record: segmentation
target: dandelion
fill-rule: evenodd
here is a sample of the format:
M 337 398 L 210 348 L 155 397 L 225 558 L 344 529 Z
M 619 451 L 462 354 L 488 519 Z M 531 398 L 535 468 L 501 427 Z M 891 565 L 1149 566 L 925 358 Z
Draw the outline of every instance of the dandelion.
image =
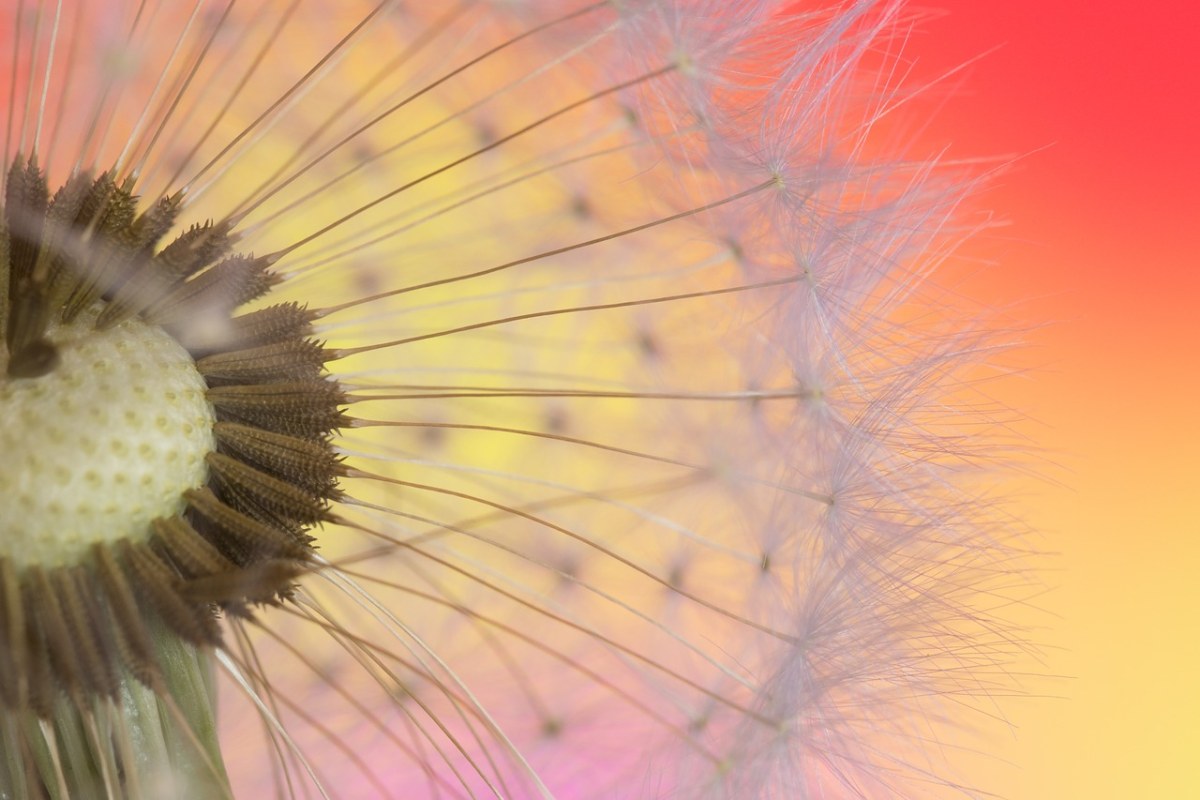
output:
M 989 461 L 993 419 L 967 402 L 993 341 L 930 275 L 971 226 L 957 216 L 962 174 L 888 151 L 882 123 L 906 99 L 892 81 L 908 16 L 893 2 L 558 1 L 78 3 L 14 1 L 2 10 L 10 67 L 5 86 L 0 488 L 5 504 L 0 550 L 0 794 L 6 797 L 974 797 L 954 776 L 961 713 L 1010 688 L 1002 669 L 1018 640 L 992 612 L 1017 582 L 1004 527 L 975 476 Z

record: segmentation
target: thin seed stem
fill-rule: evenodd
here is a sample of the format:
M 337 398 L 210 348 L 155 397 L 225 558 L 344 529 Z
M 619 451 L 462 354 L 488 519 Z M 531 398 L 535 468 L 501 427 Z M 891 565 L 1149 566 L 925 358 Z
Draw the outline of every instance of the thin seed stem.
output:
M 66 114 L 74 82 L 67 79 L 63 84 L 59 92 L 57 107 L 50 118 L 50 130 L 49 141 L 44 150 L 44 157 L 47 167 L 53 164 L 54 156 Z M 83 36 L 81 32 L 82 24 L 77 19 L 74 24 L 70 26 L 70 42 L 64 74 L 68 76 L 75 74 L 75 66 L 79 53 Z
M 639 711 L 660 724 L 702 755 L 714 762 L 718 760 L 683 729 L 670 721 L 596 670 L 578 662 L 539 639 L 472 609 L 386 579 L 366 574 L 350 573 L 364 580 L 420 598 L 455 611 L 470 619 L 474 619 L 496 628 L 505 633 L 564 663 L 627 702 Z M 469 572 L 464 571 L 433 555 L 418 548 L 408 548 L 419 555 L 486 586 L 504 596 L 509 596 L 504 591 Z M 534 610 L 569 627 L 579 626 L 547 610 L 533 606 Z M 381 536 L 383 535 L 358 526 L 353 526 L 366 533 Z M 581 630 L 603 641 L 608 641 L 594 632 Z M 523 602 L 516 598 L 511 598 L 519 603 Z
M 264 179 L 229 212 L 228 216 L 243 218 L 295 181 L 322 160 L 363 132 L 365 127 L 347 137 L 273 188 L 268 188 L 289 171 L 292 167 L 324 133 L 344 118 L 352 108 L 366 97 L 385 80 L 394 75 L 421 50 L 432 43 L 469 7 L 471 0 L 464 0 L 424 30 L 397 55 L 379 68 L 371 78 L 356 84 L 356 91 L 345 99 L 339 107 L 327 114 L 323 122 L 311 131 L 290 156 L 268 177 Z M 295 202 L 302 203 L 306 198 L 302 198 Z
M 265 635 L 269 636 L 348 703 L 399 750 L 407 754 L 413 761 L 419 765 L 430 779 L 440 784 L 444 790 L 458 792 L 455 788 L 434 772 L 429 765 L 422 760 L 375 712 L 344 687 L 340 681 L 323 669 L 286 638 L 257 620 L 251 618 L 250 622 Z
M 194 184 L 205 175 L 233 149 L 312 79 L 339 53 L 355 38 L 388 6 L 395 0 L 383 0 L 369 12 L 346 34 L 332 47 L 302 76 L 296 81 L 240 132 L 188 181 L 189 186 Z
M 413 640 L 420 649 L 448 674 L 463 696 L 458 698 L 440 681 L 435 681 L 442 693 L 451 700 L 457 714 L 464 723 L 496 776 L 504 796 L 511 796 L 503 774 L 497 767 L 489 748 L 485 746 L 475 728 L 466 717 L 463 706 L 490 731 L 492 735 L 518 762 L 537 786 L 540 794 L 547 798 L 553 797 L 533 768 L 526 760 L 521 752 L 507 736 L 467 685 L 447 662 L 443 659 L 409 626 L 400 621 L 395 614 L 340 570 L 320 574 L 335 584 L 344 584 L 342 591 L 352 590 L 356 601 L 365 607 L 377 619 L 387 622 L 387 626 L 397 640 L 402 641 L 396 631 L 401 631 Z M 424 664 L 424 659 L 414 651 L 415 656 Z M 406 649 L 413 653 L 413 648 L 406 644 Z
M 645 231 L 709 211 L 744 199 L 777 184 L 776 179 L 772 179 L 717 201 L 591 239 L 548 250 L 471 273 L 408 286 L 372 295 L 320 310 L 320 316 L 324 317 L 360 305 L 421 290 L 442 286 L 493 274 L 516 267 Z
M 579 45 L 532 70 L 488 96 L 470 103 L 379 151 L 362 158 L 355 159 L 353 164 L 318 186 L 296 197 L 264 218 L 256 220 L 253 225 L 247 226 L 248 231 L 256 230 L 303 206 L 315 197 L 325 195 L 338 184 L 384 158 L 390 156 L 454 121 L 463 118 L 469 113 L 495 100 L 511 90 L 528 82 L 540 75 L 551 71 L 555 65 L 564 62 L 573 55 L 584 50 L 601 37 L 597 36 L 589 42 Z M 242 218 L 251 212 L 243 210 Z
M 4 146 L 5 166 L 12 159 L 11 146 L 13 123 L 15 119 L 15 108 L 18 70 L 20 65 L 21 35 L 23 27 L 24 0 L 18 0 L 14 23 L 12 31 L 12 60 L 10 69 L 8 102 Z M 6 190 L 8 171 L 6 167 L 3 171 L 3 183 Z
M 228 113 L 237 99 L 244 91 L 273 47 L 283 40 L 282 34 L 303 0 L 292 0 L 281 15 L 248 67 L 241 71 L 241 75 L 233 90 L 228 92 L 225 101 L 219 111 L 212 114 L 210 123 L 202 134 L 196 137 L 194 143 L 187 153 L 180 160 L 176 170 L 164 184 L 168 187 L 175 186 L 182 174 Z
M 140 138 L 142 130 L 155 107 L 155 101 L 168 77 L 172 72 L 172 68 L 180 53 L 203 4 L 203 0 L 197 0 L 188 19 L 178 37 L 174 47 L 154 87 L 128 137 L 125 146 L 116 160 L 114 168 L 114 174 L 121 174 L 126 160 L 133 151 L 134 145 Z
M 271 727 L 286 743 L 291 751 L 295 753 L 301 765 L 324 800 L 333 800 L 319 779 L 313 767 L 305 757 L 296 743 L 288 733 L 286 728 L 264 703 L 227 651 L 218 649 L 215 654 L 219 664 L 257 708 L 261 716 L 270 723 Z
M 299 262 L 303 265 L 297 269 L 296 262 L 291 262 L 291 274 L 310 271 L 329 263 L 338 262 L 369 247 L 400 236 L 476 201 L 487 198 L 502 191 L 580 163 L 614 154 L 647 144 L 649 140 L 637 140 L 563 159 L 491 185 L 429 212 L 403 225 L 395 224 L 420 210 L 421 206 L 409 208 L 377 224 L 308 253 Z M 462 189 L 441 195 L 437 200 L 443 200 L 462 194 Z M 358 241 L 375 231 L 384 231 L 364 241 Z M 583 141 L 602 135 L 602 131 L 585 137 Z M 473 182 L 476 186 L 491 178 Z M 253 228 L 265 224 L 258 221 Z M 345 248 L 351 242 L 357 243 Z
M 56 51 L 62 11 L 62 0 L 57 0 L 54 21 L 52 27 L 51 41 L 48 53 L 40 101 L 37 121 L 33 144 L 33 151 L 37 152 L 39 148 L 45 114 L 45 110 Z
M 432 385 L 420 386 L 404 385 L 382 386 L 346 386 L 352 390 L 381 391 L 393 388 L 421 389 L 417 393 L 357 394 L 347 397 L 350 403 L 384 400 L 443 399 L 458 398 L 569 398 L 712 401 L 752 401 L 786 399 L 802 399 L 810 397 L 812 393 L 797 389 L 767 390 L 751 390 L 731 392 L 671 392 L 538 389 L 517 389 L 463 386 L 442 386 Z
M 213 44 L 224 27 L 237 1 L 229 0 L 216 24 L 212 26 L 211 33 L 202 46 L 198 55 L 192 59 L 192 66 L 177 84 L 177 88 L 172 93 L 172 100 L 156 127 L 148 143 L 143 146 L 140 142 L 132 152 L 141 151 L 141 157 L 131 170 L 132 174 L 139 174 L 177 109 L 207 57 Z
M 307 603 L 303 606 L 322 616 L 322 620 L 306 617 L 312 622 L 328 629 L 331 633 L 336 632 L 337 636 L 351 640 L 360 648 L 362 653 L 374 663 L 399 687 L 404 687 L 404 681 L 382 662 L 378 656 L 384 655 L 417 674 L 438 683 L 435 679 L 396 654 L 373 642 L 368 641 L 355 635 L 333 621 L 319 608 Z M 458 739 L 433 710 L 411 691 L 405 691 L 406 695 L 441 732 L 446 739 L 462 756 L 473 772 L 483 781 L 494 796 L 500 797 L 498 791 Z M 454 766 L 452 761 L 433 738 L 431 734 L 418 724 L 418 728 L 459 780 L 471 796 L 475 797 L 465 779 Z
M 533 319 L 572 314 L 657 304 L 757 290 L 800 282 L 803 278 L 799 276 L 715 289 L 617 302 L 585 305 L 532 312 L 479 322 L 457 327 L 380 343 L 335 351 L 333 358 L 344 358 L 359 354 L 506 324 Z
M 287 255 L 332 231 L 382 203 L 431 179 L 520 137 L 574 110 L 608 96 L 672 72 L 676 67 L 672 64 L 652 71 L 632 79 L 613 85 L 561 107 L 550 113 L 488 144 L 405 183 L 319 229 L 277 252 L 279 256 Z
M 606 6 L 608 2 L 599 2 L 535 26 L 491 48 L 412 93 L 370 119 L 329 147 L 260 197 L 248 208 L 238 207 L 233 215 L 244 215 L 276 195 L 333 154 L 413 102 L 473 67 L 523 40 L 568 21 L 576 19 Z M 269 178 L 244 202 L 248 202 L 290 167 L 294 159 L 285 164 Z M 463 3 L 434 25 L 435 31 L 448 25 L 450 20 L 463 12 L 469 4 Z M 401 57 L 401 63 L 409 58 L 427 40 L 419 39 Z M 330 124 L 339 116 L 335 114 L 330 116 Z M 322 131 L 322 126 L 309 141 Z
M 799 639 L 737 614 L 701 597 L 695 593 L 674 585 L 624 556 L 574 531 L 549 520 L 511 506 L 468 493 L 444 487 L 393 478 L 352 468 L 347 471 L 347 477 L 368 479 L 435 494 L 457 498 L 487 506 L 525 519 L 537 525 L 554 531 L 597 551 L 657 584 L 678 594 L 709 610 L 787 643 L 799 646 Z
M 39 42 L 42 23 L 42 7 L 39 3 L 34 12 L 34 25 L 31 40 L 31 51 L 29 61 L 29 71 L 27 85 L 25 89 L 25 107 L 21 117 L 20 137 L 18 147 L 19 152 L 26 153 L 26 139 L 33 99 L 35 93 L 34 89 L 36 72 L 35 66 L 37 62 Z

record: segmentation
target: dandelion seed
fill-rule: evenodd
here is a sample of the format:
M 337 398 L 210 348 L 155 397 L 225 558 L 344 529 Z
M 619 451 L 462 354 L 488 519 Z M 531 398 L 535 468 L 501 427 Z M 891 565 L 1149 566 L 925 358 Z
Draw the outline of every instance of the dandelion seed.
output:
M 991 418 L 958 402 L 993 342 L 928 279 L 969 225 L 958 220 L 950 166 L 874 159 L 877 124 L 901 103 L 892 38 L 910 22 L 898 4 L 719 1 L 375 3 L 62 3 L 9 3 L 0 19 L 12 58 L 5 96 L 0 489 L 7 503 L 0 538 L 0 793 L 7 797 L 851 797 L 976 796 L 954 773 L 959 713 L 1011 688 L 1002 667 L 1020 641 L 989 609 L 1020 590 L 1009 534 L 972 475 L 989 457 Z

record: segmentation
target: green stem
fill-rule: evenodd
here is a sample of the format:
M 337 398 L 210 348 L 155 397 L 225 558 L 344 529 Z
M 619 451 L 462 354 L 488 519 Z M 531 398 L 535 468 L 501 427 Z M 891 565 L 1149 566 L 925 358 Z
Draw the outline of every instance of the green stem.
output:
M 62 694 L 55 702 L 52 717 L 43 720 L 30 712 L 0 712 L 0 798 L 15 800 L 102 798 L 117 800 L 148 800 L 165 797 L 183 797 L 201 800 L 230 800 L 233 796 L 220 752 L 216 724 L 216 696 L 211 652 L 199 651 L 161 628 L 155 633 L 156 647 L 166 692 L 161 696 L 126 673 L 115 700 L 95 698 L 78 702 Z

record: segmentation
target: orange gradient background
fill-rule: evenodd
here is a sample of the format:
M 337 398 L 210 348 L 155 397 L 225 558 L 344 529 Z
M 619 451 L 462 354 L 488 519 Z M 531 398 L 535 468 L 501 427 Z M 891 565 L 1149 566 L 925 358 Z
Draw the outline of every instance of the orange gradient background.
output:
M 927 80 L 984 53 L 932 92 L 947 97 L 925 139 L 956 157 L 1011 154 L 1016 157 L 981 200 L 1010 223 L 979 236 L 965 254 L 991 262 L 975 294 L 1009 310 L 1007 317 L 1045 325 L 1024 336 L 1029 345 L 1018 357 L 1028 371 L 1004 384 L 1000 400 L 1030 415 L 1020 432 L 1031 442 L 1034 476 L 1021 482 L 1016 510 L 1039 530 L 1038 547 L 1057 554 L 1042 560 L 1047 591 L 1032 602 L 1041 610 L 1018 613 L 1043 651 L 1020 668 L 1043 675 L 1025 681 L 1032 697 L 1003 705 L 1014 737 L 981 759 L 970 780 L 1012 800 L 1200 798 L 1200 467 L 1200 199 L 1200 4 L 1168 0 L 1140 6 L 1068 0 L 939 0 L 947 13 L 922 22 L 906 48 L 917 78 Z

